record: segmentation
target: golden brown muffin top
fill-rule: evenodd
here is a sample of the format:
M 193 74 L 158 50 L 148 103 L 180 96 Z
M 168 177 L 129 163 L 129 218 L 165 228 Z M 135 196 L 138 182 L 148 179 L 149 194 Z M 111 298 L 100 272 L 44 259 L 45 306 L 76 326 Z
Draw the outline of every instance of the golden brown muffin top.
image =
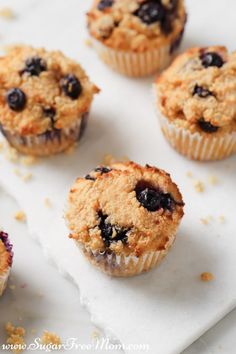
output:
M 166 44 L 174 45 L 176 39 L 180 36 L 185 24 L 186 18 L 186 14 L 183 0 L 99 0 L 95 0 L 92 8 L 87 15 L 90 34 L 99 41 L 103 42 L 106 46 L 117 49 L 139 52 L 143 52 L 150 49 L 157 48 Z
M 68 58 L 58 51 L 47 51 L 42 48 L 37 49 L 29 46 L 16 46 L 10 47 L 6 55 L 0 58 L 0 122 L 5 129 L 23 136 L 30 135 L 38 135 L 54 128 L 59 129 L 67 128 L 80 119 L 81 115 L 89 110 L 94 94 L 98 92 L 97 87 L 90 82 L 84 71 L 78 63 Z
M 117 254 L 134 255 L 139 256 L 145 252 L 163 250 L 171 237 L 175 234 L 183 214 L 183 200 L 178 188 L 167 173 L 162 170 L 147 165 L 143 167 L 132 162 L 112 164 L 108 167 L 100 166 L 84 178 L 78 178 L 70 190 L 68 208 L 66 216 L 71 233 L 70 237 L 92 250 L 102 252 L 109 250 Z
M 177 125 L 188 128 L 193 131 L 197 131 L 204 133 L 220 134 L 222 132 L 230 132 L 236 130 L 236 52 L 230 54 L 225 47 L 217 46 L 202 48 L 193 48 L 178 56 L 169 68 L 163 72 L 156 82 L 155 88 L 158 99 L 158 104 L 161 111 L 170 121 L 174 121 Z

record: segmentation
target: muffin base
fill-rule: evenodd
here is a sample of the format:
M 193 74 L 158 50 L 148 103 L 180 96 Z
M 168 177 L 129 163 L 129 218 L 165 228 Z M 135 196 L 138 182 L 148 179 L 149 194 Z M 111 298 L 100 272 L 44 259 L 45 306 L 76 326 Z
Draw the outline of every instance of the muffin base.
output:
M 34 156 L 44 157 L 63 152 L 71 146 L 81 138 L 87 125 L 88 117 L 89 113 L 85 113 L 72 125 L 68 128 L 59 130 L 53 129 L 42 134 L 35 136 L 22 136 L 18 134 L 14 134 L 4 129 L 4 127 L 0 125 L 0 129 L 5 137 L 8 141 L 10 145 L 17 149 L 21 153 Z
M 78 241 L 75 241 L 77 245 L 82 251 L 88 260 L 94 265 L 102 271 L 107 274 L 111 276 L 120 277 L 128 277 L 140 274 L 146 272 L 159 265 L 162 259 L 165 257 L 175 240 L 175 236 L 171 236 L 164 250 L 158 251 L 149 252 L 145 253 L 139 257 L 131 255 L 127 256 L 122 255 L 118 256 L 113 252 L 108 252 L 106 251 L 102 253 L 98 251 L 94 251 L 81 245 Z
M 8 279 L 9 278 L 10 270 L 9 268 L 3 275 L 0 275 L 0 296 L 1 296 L 6 288 Z
M 168 44 L 159 47 L 159 48 L 146 51 L 147 52 L 139 53 L 115 49 L 109 47 L 104 44 L 93 37 L 91 37 L 92 42 L 95 49 L 101 60 L 114 70 L 124 75 L 131 77 L 143 77 L 151 75 L 166 68 L 174 57 L 175 53 L 178 49 L 182 41 L 183 36 L 187 19 L 187 15 L 186 17 L 182 29 L 178 35 L 173 41 Z
M 150 50 L 143 53 L 138 53 L 119 50 L 113 49 L 106 46 L 102 43 L 94 39 L 93 40 L 93 45 L 101 60 L 114 70 L 124 75 L 131 77 L 142 77 L 150 75 L 154 73 L 167 67 L 172 59 L 171 46 L 167 45 L 155 50 Z
M 222 134 L 222 136 L 214 136 L 214 134 L 201 134 L 197 132 L 192 133 L 186 129 L 178 127 L 171 123 L 169 121 L 165 116 L 158 112 L 159 120 L 160 118 L 161 128 L 163 133 L 170 145 L 181 154 L 193 160 L 206 161 L 210 161 L 221 160 L 230 156 L 236 153 L 236 132 Z

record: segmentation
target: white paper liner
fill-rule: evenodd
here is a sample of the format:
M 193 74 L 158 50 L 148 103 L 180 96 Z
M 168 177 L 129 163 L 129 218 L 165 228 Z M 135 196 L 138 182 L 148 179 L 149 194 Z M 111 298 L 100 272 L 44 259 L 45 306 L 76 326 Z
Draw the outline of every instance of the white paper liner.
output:
M 172 123 L 162 114 L 158 108 L 159 104 L 158 99 L 158 93 L 155 83 L 153 86 L 152 93 L 154 101 L 157 116 L 159 120 L 161 127 L 163 133 L 170 145 L 180 153 L 190 159 L 202 161 L 208 161 L 221 160 L 230 156 L 236 152 L 236 132 L 222 134 L 222 136 L 214 136 L 214 134 L 201 134 L 197 132 L 193 133 L 184 128 L 178 127 Z
M 21 152 L 38 156 L 45 156 L 61 152 L 63 151 L 74 143 L 79 140 L 87 123 L 88 113 L 86 113 L 75 122 L 69 127 L 64 129 L 51 131 L 38 135 L 26 136 L 22 137 L 22 136 L 18 134 L 13 134 L 2 127 L 3 134 L 10 144 L 11 145 Z
M 207 161 L 220 160 L 230 156 L 236 152 L 236 132 L 226 133 L 221 136 L 214 136 L 214 134 L 209 134 L 209 136 L 205 134 L 201 135 L 199 132 L 192 133 L 186 129 L 175 126 L 172 122 L 171 124 L 166 117 L 159 112 L 159 117 L 163 133 L 171 145 L 173 147 L 180 153 L 191 159 L 202 161 Z
M 171 46 L 170 44 L 163 46 L 158 49 L 147 51 L 143 53 L 136 53 L 113 49 L 106 46 L 104 44 L 93 38 L 92 39 L 93 45 L 99 56 L 103 61 L 113 69 L 124 75 L 132 77 L 140 77 L 147 76 L 164 69 L 168 66 L 170 62 L 173 57 L 173 53 L 170 54 L 171 50 Z
M 77 245 L 83 252 L 90 262 L 104 272 L 109 275 L 121 277 L 125 277 L 137 275 L 150 270 L 154 267 L 158 265 L 168 252 L 170 248 L 174 242 L 176 236 L 170 236 L 169 240 L 165 246 L 165 249 L 160 251 L 154 251 L 145 253 L 139 257 L 132 255 L 127 256 L 123 255 L 117 255 L 113 252 L 109 253 L 105 252 L 94 251 L 87 247 L 83 246 L 77 241 L 75 241 Z
M 8 268 L 6 272 L 2 275 L 0 275 L 0 296 L 2 295 L 7 285 L 7 283 L 9 276 L 10 272 L 10 268 Z

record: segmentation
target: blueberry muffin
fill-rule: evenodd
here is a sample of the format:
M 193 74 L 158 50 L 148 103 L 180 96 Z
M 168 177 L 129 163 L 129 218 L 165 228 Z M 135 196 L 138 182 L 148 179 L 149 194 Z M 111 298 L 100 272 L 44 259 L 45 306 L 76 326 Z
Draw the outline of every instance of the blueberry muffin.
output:
M 147 165 L 143 167 L 132 162 L 112 164 L 110 167 L 100 166 L 83 178 L 78 178 L 70 190 L 68 206 L 66 217 L 70 231 L 70 237 L 76 241 L 89 261 L 106 273 L 115 276 L 132 276 L 149 270 L 158 264 L 168 251 L 175 240 L 176 231 L 183 215 L 183 208 L 184 204 L 180 192 L 167 173 L 159 169 Z
M 36 49 L 29 46 L 16 46 L 10 48 L 5 56 L 0 58 L 0 126 L 2 132 L 12 146 L 23 153 L 38 156 L 45 156 L 61 152 L 68 148 L 78 140 L 81 136 L 87 123 L 88 115 L 94 94 L 98 92 L 97 87 L 92 84 L 79 64 L 68 58 L 58 51 L 49 52 L 43 49 Z
M 87 15 L 89 31 L 94 43 L 95 48 L 102 60 L 112 68 L 121 73 L 129 76 L 138 77 L 149 75 L 167 66 L 181 42 L 185 26 L 186 18 L 184 0 L 95 0 L 91 9 Z
M 156 81 L 154 85 L 155 97 L 163 133 L 172 146 L 180 153 L 192 159 L 199 160 L 219 160 L 236 153 L 236 52 L 230 54 L 225 47 L 215 46 L 204 48 L 193 48 L 180 55 L 173 63 Z
M 8 278 L 10 273 L 10 271 L 12 264 L 13 254 L 12 250 L 12 246 L 9 241 L 8 234 L 2 231 L 0 231 L 0 297 L 2 294 L 6 287 Z

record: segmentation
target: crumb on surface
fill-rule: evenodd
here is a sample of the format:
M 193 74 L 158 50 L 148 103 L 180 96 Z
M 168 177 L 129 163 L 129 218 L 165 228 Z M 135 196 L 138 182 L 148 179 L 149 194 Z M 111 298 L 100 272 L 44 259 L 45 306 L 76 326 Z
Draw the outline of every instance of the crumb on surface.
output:
M 9 285 L 9 289 L 14 290 L 16 289 L 16 286 L 12 284 L 13 285 Z
M 15 213 L 15 218 L 17 221 L 24 222 L 26 221 L 26 217 L 25 213 L 21 210 Z
M 225 216 L 224 215 L 220 215 L 219 218 L 220 223 L 225 223 Z
M 33 176 L 32 173 L 28 172 L 30 173 L 26 173 L 26 174 L 22 176 L 22 180 L 25 182 L 27 182 L 31 180 Z
M 208 225 L 210 222 L 211 220 L 212 222 L 213 218 L 210 214 L 209 216 L 201 218 L 200 221 L 203 223 L 201 224 Z
M 93 45 L 92 41 L 90 40 L 92 39 L 87 38 L 87 40 L 86 38 L 84 42 L 87 47 L 92 47 Z
M 193 176 L 192 172 L 190 171 L 189 170 L 186 174 L 187 177 L 192 178 Z
M 204 184 L 202 183 L 204 182 L 199 181 L 195 181 L 194 186 L 194 187 L 196 191 L 196 192 L 200 193 L 204 192 L 205 188 Z
M 208 181 L 210 185 L 217 185 L 219 182 L 218 178 L 216 176 L 212 175 L 208 177 Z
M 110 154 L 106 154 L 106 156 L 105 154 L 101 163 L 103 165 L 108 166 L 114 163 L 122 162 L 126 162 L 131 160 L 126 156 L 120 157 L 122 158 L 117 158 L 113 156 Z
M 55 333 L 47 332 L 49 331 L 44 331 L 42 336 L 41 339 L 42 344 L 48 345 L 49 344 L 56 346 L 59 350 L 61 344 L 62 344 L 61 338 L 57 335 Z
M 22 172 L 17 168 L 16 167 L 13 171 L 16 176 L 20 178 L 21 178 L 22 181 L 27 182 L 31 180 L 33 176 L 32 173 L 28 172 L 22 175 Z
M 44 199 L 44 204 L 47 208 L 51 208 L 52 207 L 52 203 L 50 199 L 47 197 Z
M 203 272 L 200 276 L 201 280 L 205 282 L 213 281 L 214 279 L 214 275 L 210 272 Z
M 16 16 L 14 12 L 11 8 L 7 7 L 3 7 L 1 8 L 0 9 L 0 17 L 4 18 L 5 19 L 10 20 L 15 19 Z
M 209 219 L 207 218 L 202 218 L 199 220 L 203 223 L 201 224 L 208 225 L 209 223 Z
M 7 344 L 15 345 L 14 346 L 13 352 L 15 353 L 19 353 L 22 352 L 25 342 L 24 338 L 26 334 L 26 332 L 24 328 L 22 327 L 14 327 L 11 322 L 7 322 L 5 326 L 5 330 L 8 337 L 7 338 Z
M 97 339 L 101 337 L 101 333 L 97 330 L 94 330 L 91 335 L 92 339 Z
M 5 151 L 5 156 L 8 161 L 15 163 L 19 161 L 19 154 L 16 149 L 12 147 L 9 145 L 7 145 Z
M 13 171 L 16 176 L 21 177 L 22 176 L 20 170 L 17 168 L 16 167 Z
M 21 161 L 22 165 L 26 166 L 30 166 L 35 164 L 37 162 L 37 158 L 34 156 L 23 156 L 22 158 L 21 156 Z

